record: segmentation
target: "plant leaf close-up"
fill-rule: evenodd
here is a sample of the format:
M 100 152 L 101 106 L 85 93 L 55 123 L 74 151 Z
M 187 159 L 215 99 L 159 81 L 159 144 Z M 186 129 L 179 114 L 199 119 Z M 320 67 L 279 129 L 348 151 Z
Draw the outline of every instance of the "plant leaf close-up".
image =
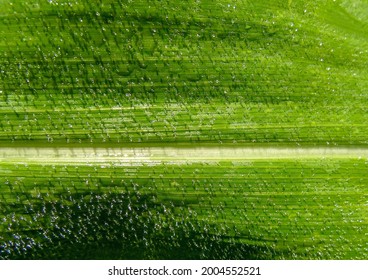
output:
M 249 1 L 195 0 L 178 1 L 114 0 L 27 0 L 0 0 L 0 259 L 339 259 L 368 259 L 368 2 L 364 0 L 290 1 L 272 0 Z

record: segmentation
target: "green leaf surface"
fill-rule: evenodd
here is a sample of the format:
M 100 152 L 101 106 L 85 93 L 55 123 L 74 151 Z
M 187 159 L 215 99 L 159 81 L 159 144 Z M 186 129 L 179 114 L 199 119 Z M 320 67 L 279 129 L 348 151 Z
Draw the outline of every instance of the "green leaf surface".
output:
M 155 1 L 131 0 L 25 1 L 0 1 L 0 259 L 368 259 L 367 215 L 368 211 L 368 93 L 368 4 L 365 0 L 307 1 L 262 0 L 258 1 Z

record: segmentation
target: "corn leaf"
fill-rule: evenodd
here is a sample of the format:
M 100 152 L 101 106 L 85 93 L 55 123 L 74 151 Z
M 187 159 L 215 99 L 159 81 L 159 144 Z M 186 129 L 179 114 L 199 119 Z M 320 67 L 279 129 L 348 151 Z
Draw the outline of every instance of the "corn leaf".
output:
M 310 1 L 263 0 L 259 1 L 175 1 L 111 0 L 101 1 L 15 0 L 0 3 L 0 259 L 366 259 L 368 255 L 368 147 L 368 96 L 366 90 L 368 86 L 368 5 L 364 0 Z

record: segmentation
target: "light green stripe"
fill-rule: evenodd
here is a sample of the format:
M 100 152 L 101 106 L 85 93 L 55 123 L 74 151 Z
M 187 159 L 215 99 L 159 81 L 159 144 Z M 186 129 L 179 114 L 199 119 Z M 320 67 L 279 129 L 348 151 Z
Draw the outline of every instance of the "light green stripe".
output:
M 49 162 L 83 162 L 81 163 L 110 161 L 117 162 L 141 161 L 146 162 L 152 160 L 162 161 L 171 160 L 211 160 L 252 159 L 274 159 L 281 158 L 285 159 L 312 158 L 321 158 L 325 157 L 330 158 L 368 158 L 368 149 L 360 148 L 351 148 L 347 147 L 341 148 L 318 147 L 312 148 L 260 147 L 250 148 L 252 147 L 235 147 L 223 146 L 201 147 L 137 147 L 115 148 L 37 148 L 28 147 L 26 148 L 16 147 L 0 148 L 1 162 L 14 161 Z

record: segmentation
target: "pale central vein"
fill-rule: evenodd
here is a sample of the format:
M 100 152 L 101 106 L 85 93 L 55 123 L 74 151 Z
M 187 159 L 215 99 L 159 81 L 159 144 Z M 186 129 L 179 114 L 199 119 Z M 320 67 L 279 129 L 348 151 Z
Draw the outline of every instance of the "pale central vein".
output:
M 368 159 L 368 148 L 352 148 L 346 147 L 342 148 L 334 147 L 295 148 L 265 147 L 232 147 L 213 146 L 209 147 L 145 147 L 105 148 L 48 148 L 16 147 L 0 148 L 0 162 L 21 162 L 25 161 L 36 162 L 78 162 L 82 163 L 111 161 L 109 162 L 140 161 L 160 161 L 191 160 L 195 161 L 208 160 L 219 160 L 274 159 L 325 158 L 363 158 Z

